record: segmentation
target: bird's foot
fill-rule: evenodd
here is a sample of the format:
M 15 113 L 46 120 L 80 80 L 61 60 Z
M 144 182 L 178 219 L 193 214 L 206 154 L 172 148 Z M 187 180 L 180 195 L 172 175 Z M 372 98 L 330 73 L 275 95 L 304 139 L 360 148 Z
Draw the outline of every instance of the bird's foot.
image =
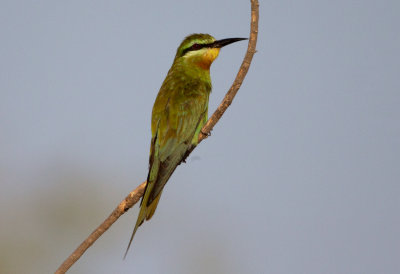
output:
M 206 133 L 201 130 L 201 132 L 200 130 L 201 134 L 205 135 L 207 137 L 211 136 L 211 132 Z

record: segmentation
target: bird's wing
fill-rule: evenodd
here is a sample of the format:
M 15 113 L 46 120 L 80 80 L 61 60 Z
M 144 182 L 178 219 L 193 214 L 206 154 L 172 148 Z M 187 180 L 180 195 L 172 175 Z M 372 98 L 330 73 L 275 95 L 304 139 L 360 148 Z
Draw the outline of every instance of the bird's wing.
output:
M 193 96 L 180 96 L 180 94 L 172 94 L 164 108 L 159 113 L 155 106 L 153 112 L 153 116 L 158 125 L 153 138 L 153 144 L 151 149 L 149 177 L 149 181 L 154 183 L 150 196 L 147 202 L 149 204 L 158 196 L 171 175 L 175 169 L 182 161 L 187 151 L 192 144 L 193 139 L 197 132 L 197 138 L 199 131 L 199 124 L 203 123 L 207 108 L 208 99 L 208 95 L 200 94 L 196 93 L 196 98 Z
M 207 118 L 208 97 L 212 86 L 196 87 L 189 85 L 181 89 L 169 90 L 160 90 L 153 108 L 152 119 L 152 136 L 149 165 L 149 171 L 145 191 L 141 203 L 141 208 L 125 254 L 126 255 L 132 242 L 132 240 L 138 228 L 145 220 L 149 220 L 153 215 L 156 209 L 163 188 L 175 169 L 185 157 L 187 151 L 192 144 L 196 145 L 201 126 Z

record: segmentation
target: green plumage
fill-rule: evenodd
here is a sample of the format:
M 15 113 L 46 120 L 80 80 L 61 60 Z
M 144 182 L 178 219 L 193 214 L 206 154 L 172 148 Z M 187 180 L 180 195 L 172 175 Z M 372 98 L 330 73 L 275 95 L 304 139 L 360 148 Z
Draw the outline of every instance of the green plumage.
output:
M 145 192 L 141 203 L 141 207 L 135 227 L 126 252 L 127 252 L 138 227 L 145 221 L 152 217 L 156 209 L 162 190 L 177 166 L 184 160 L 190 147 L 197 145 L 199 134 L 201 129 L 208 119 L 208 103 L 211 90 L 210 65 L 218 55 L 220 48 L 227 44 L 244 39 L 238 38 L 217 41 L 211 36 L 207 34 L 194 34 L 185 38 L 178 48 L 174 61 L 160 89 L 154 104 L 152 112 L 151 126 L 152 136 L 150 152 L 149 170 Z

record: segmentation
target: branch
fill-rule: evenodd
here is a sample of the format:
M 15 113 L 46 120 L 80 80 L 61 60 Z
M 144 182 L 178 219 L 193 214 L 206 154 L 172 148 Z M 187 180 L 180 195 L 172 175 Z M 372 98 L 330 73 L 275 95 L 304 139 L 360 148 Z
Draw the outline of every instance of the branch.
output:
M 55 274 L 61 274 L 66 272 L 83 254 L 103 233 L 108 230 L 115 221 L 123 214 L 137 203 L 143 195 L 145 190 L 146 182 L 144 182 L 134 190 L 118 205 L 105 221 L 92 232 L 76 249 L 62 264 L 56 271 Z
M 199 136 L 199 143 L 208 137 L 213 128 L 220 119 L 232 102 L 242 84 L 243 81 L 248 71 L 251 62 L 255 52 L 256 52 L 256 47 L 258 32 L 259 5 L 257 0 L 251 0 L 251 26 L 249 42 L 247 51 L 243 61 L 235 79 L 232 85 L 222 101 L 211 117 L 209 119 L 202 129 Z
M 257 0 L 251 0 L 251 24 L 250 37 L 246 54 L 236 77 L 232 85 L 219 106 L 203 127 L 199 136 L 199 143 L 208 137 L 213 128 L 220 119 L 224 113 L 231 104 L 241 85 L 247 73 L 256 49 L 258 30 L 259 4 Z M 146 184 L 146 182 L 143 182 L 124 199 L 114 210 L 105 221 L 92 232 L 78 247 L 62 264 L 56 271 L 55 274 L 60 274 L 65 273 L 102 234 L 109 229 L 114 222 L 122 215 L 137 203 L 143 195 Z M 191 153 L 194 147 L 192 147 L 187 155 Z

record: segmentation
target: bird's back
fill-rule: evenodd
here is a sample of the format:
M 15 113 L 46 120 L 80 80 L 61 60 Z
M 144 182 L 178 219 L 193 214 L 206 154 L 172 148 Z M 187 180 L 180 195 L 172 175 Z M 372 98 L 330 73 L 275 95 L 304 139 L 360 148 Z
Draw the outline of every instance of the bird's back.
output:
M 190 147 L 197 144 L 197 141 L 201 128 L 207 120 L 208 103 L 209 95 L 211 91 L 211 83 L 209 79 L 209 74 L 202 77 L 196 77 L 195 71 L 188 75 L 187 70 L 183 72 L 173 66 L 167 76 L 160 90 L 153 107 L 152 118 L 152 142 L 150 154 L 150 165 L 148 177 L 148 182 L 155 183 L 146 205 L 150 205 L 160 193 L 162 189 L 177 166 L 181 163 Z M 201 71 L 198 73 L 205 73 Z

